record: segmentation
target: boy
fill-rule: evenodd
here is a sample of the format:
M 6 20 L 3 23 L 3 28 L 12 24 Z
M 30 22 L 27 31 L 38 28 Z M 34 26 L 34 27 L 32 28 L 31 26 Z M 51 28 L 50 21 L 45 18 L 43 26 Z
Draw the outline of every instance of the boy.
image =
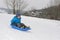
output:
M 21 22 L 21 15 L 20 14 L 16 14 L 16 17 L 15 15 L 11 21 L 11 25 L 15 25 L 17 27 L 22 28 L 26 28 L 28 26 L 26 26 L 22 23 Z

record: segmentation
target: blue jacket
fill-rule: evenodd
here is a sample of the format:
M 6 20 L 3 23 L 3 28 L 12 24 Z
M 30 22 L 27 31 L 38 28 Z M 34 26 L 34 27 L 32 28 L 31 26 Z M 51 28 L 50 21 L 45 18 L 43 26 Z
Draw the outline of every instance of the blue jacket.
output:
M 14 17 L 11 21 L 11 25 L 13 23 L 19 23 L 20 24 L 21 22 L 21 18 L 17 18 L 15 15 Z

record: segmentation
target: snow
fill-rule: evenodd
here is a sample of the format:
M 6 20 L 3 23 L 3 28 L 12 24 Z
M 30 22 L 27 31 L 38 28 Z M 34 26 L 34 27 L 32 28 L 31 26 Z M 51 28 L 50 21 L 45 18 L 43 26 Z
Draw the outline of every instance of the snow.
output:
M 12 29 L 10 25 L 10 21 L 14 15 L 10 14 L 2 13 L 0 15 L 0 40 L 60 40 L 60 21 L 52 20 L 47 19 L 37 18 L 32 17 L 22 16 L 22 23 L 26 24 L 27 26 L 31 25 L 29 26 L 33 29 L 27 32 L 20 31 L 18 30 Z
M 18 30 L 12 29 L 10 25 L 10 21 L 14 15 L 11 14 L 6 14 L 6 12 L 1 10 L 0 11 L 2 11 L 3 13 L 0 12 L 0 40 L 60 40 L 60 21 L 56 21 L 56 20 L 48 20 L 48 19 L 42 19 L 42 18 L 27 17 L 27 16 L 22 16 L 22 23 L 26 24 L 28 26 L 30 25 L 31 28 L 33 29 L 31 31 L 28 31 L 28 32 L 18 31 Z M 49 0 L 43 0 L 43 1 L 42 0 L 39 1 L 39 0 L 36 1 L 36 0 L 35 1 L 32 0 L 32 1 L 29 1 L 28 3 L 31 3 L 29 4 L 30 6 L 29 6 L 31 8 L 31 7 L 39 9 L 45 7 L 50 4 L 50 1 Z M 5 0 L 0 0 L 0 8 L 7 8 L 5 3 L 4 3 L 5 2 Z M 40 5 L 43 4 L 43 5 Z M 43 1 L 44 1 L 44 2 Z M 32 5 L 31 5 L 32 4 Z M 46 5 L 46 6 L 45 6 Z

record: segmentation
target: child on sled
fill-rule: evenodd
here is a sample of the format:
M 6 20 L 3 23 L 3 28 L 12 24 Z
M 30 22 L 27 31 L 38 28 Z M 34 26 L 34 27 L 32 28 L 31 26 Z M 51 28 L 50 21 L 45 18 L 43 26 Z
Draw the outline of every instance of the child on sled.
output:
M 21 23 L 21 14 L 16 14 L 16 17 L 15 15 L 11 21 L 11 25 L 13 25 L 20 28 L 26 28 L 27 26 L 25 24 Z

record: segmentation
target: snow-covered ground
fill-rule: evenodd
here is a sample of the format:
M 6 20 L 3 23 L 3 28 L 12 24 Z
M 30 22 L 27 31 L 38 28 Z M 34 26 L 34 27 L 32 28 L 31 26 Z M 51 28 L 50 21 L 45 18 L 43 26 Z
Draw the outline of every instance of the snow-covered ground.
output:
M 0 13 L 0 40 L 60 40 L 60 21 L 52 20 L 44 19 L 40 18 L 36 18 L 32 17 L 22 16 L 22 23 L 23 23 L 29 26 L 29 24 L 32 29 L 30 32 L 24 32 L 16 30 L 11 28 L 10 23 L 10 21 L 14 15 L 6 14 L 6 12 L 1 10 L 0 11 L 4 12 L 5 13 Z M 34 0 L 27 2 L 31 4 L 29 4 L 29 7 L 33 7 L 34 9 L 34 7 L 38 9 L 43 8 L 50 4 L 50 1 L 48 0 L 42 0 L 44 1 L 40 0 L 35 1 L 37 0 L 32 1 Z M 0 0 L 0 8 L 7 8 L 5 2 L 4 4 L 5 0 Z M 42 5 L 41 6 L 41 4 L 42 4 Z
M 22 16 L 22 22 L 26 24 L 27 25 L 31 25 L 29 26 L 33 29 L 29 32 L 25 32 L 16 30 L 11 28 L 10 23 L 10 21 L 14 15 L 10 14 L 6 14 L 2 13 L 0 15 L 0 40 L 60 40 L 60 21 L 52 20 L 44 19 L 40 18 L 36 18 L 32 17 Z

